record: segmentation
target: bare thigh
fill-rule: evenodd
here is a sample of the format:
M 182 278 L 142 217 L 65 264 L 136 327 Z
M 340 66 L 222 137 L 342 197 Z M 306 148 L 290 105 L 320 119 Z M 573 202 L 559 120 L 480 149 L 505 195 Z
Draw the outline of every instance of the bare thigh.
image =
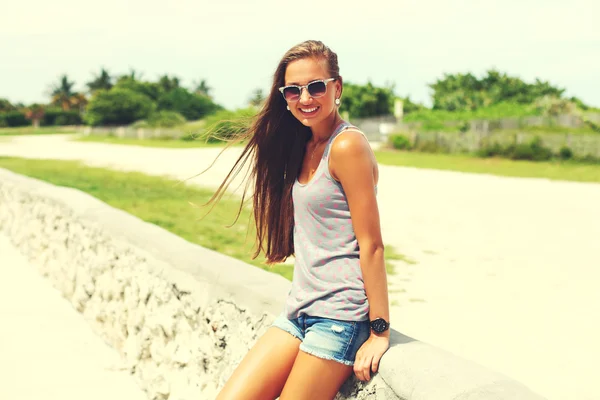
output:
M 278 328 L 271 327 L 256 343 L 247 354 L 231 376 L 218 396 L 216 400 L 237 399 L 249 400 L 258 399 L 262 400 L 269 399 L 275 399 L 280 394 L 291 371 L 298 352 L 301 341 L 290 334 Z
M 304 352 L 300 351 L 296 359 L 291 372 L 281 394 L 280 400 L 302 400 L 306 399 L 315 400 L 326 400 L 334 399 L 342 384 L 349 378 L 353 371 L 353 367 L 344 365 L 335 361 L 327 360 L 322 359 Z

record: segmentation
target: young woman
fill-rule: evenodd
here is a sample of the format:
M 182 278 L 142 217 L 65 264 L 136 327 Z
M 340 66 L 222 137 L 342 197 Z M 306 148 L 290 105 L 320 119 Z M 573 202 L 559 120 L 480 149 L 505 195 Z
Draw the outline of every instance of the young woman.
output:
M 217 400 L 234 399 L 333 399 L 344 381 L 354 372 L 360 380 L 366 381 L 377 371 L 381 357 L 389 348 L 389 315 L 387 281 L 376 193 L 378 167 L 369 143 L 361 132 L 342 119 L 338 113 L 343 87 L 336 54 L 319 41 L 306 41 L 290 49 L 278 65 L 271 90 L 265 105 L 247 134 L 248 145 L 213 199 L 221 196 L 232 178 L 251 160 L 251 175 L 254 186 L 253 202 L 258 246 L 255 256 L 264 251 L 268 263 L 281 262 L 293 254 L 296 258 L 291 289 L 283 312 L 243 359 L 218 396 Z

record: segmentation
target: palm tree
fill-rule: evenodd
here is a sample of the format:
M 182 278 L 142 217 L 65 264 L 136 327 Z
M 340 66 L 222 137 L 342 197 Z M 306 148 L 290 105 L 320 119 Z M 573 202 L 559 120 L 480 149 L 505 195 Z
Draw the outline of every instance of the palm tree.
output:
M 180 87 L 180 82 L 179 78 L 175 77 L 170 77 L 166 74 L 159 78 L 158 84 L 161 89 L 165 92 L 169 92 L 172 90 Z
M 210 94 L 212 88 L 209 87 L 205 79 L 203 79 L 198 83 L 193 85 L 195 86 L 194 93 L 196 94 L 205 96 L 209 98 L 213 98 Z
M 110 90 L 113 86 L 112 82 L 112 78 L 106 69 L 102 68 L 101 67 L 101 71 L 99 75 L 95 76 L 93 80 L 87 83 L 87 85 L 91 94 L 98 90 Z
M 64 112 L 76 107 L 81 112 L 87 103 L 87 98 L 82 93 L 76 92 L 72 89 L 75 83 L 69 81 L 67 75 L 63 75 L 61 78 L 59 83 L 51 88 L 51 104 L 60 106 Z
M 59 83 L 55 85 L 51 88 L 51 104 L 55 105 L 59 105 L 63 110 L 70 110 L 71 106 L 71 99 L 75 93 L 73 90 L 74 82 L 69 82 L 67 75 L 63 75 L 61 78 Z
M 124 74 L 119 76 L 117 80 L 117 82 L 119 82 L 125 80 L 138 81 L 142 79 L 143 73 L 140 73 L 131 68 L 129 74 Z
M 78 109 L 80 113 L 83 113 L 88 103 L 88 100 L 84 94 L 82 93 L 76 92 L 71 98 L 71 104 L 72 108 L 74 108 Z

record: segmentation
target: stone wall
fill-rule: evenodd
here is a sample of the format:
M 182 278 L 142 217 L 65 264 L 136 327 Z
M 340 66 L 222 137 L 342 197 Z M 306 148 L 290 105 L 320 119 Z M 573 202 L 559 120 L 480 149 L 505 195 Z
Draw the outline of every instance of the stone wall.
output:
M 290 283 L 283 278 L 188 242 L 164 230 L 108 205 L 80 191 L 58 187 L 0 169 L 0 230 L 74 306 L 98 333 L 123 356 L 123 365 L 147 392 L 150 399 L 212 399 L 250 347 L 269 325 L 282 308 Z M 518 382 L 446 352 L 393 331 L 392 346 L 382 360 L 379 373 L 366 385 L 351 378 L 343 387 L 337 399 L 518 399 L 541 399 Z

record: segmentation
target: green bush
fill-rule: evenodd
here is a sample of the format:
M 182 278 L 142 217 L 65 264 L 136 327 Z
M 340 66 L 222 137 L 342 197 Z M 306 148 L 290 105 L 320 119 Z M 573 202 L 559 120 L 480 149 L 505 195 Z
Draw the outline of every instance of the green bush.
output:
M 389 140 L 393 147 L 393 148 L 401 150 L 410 150 L 412 146 L 411 145 L 410 140 L 405 136 L 401 134 L 394 134 L 389 136 Z
M 135 121 L 147 118 L 155 109 L 155 105 L 148 96 L 126 89 L 116 87 L 108 91 L 98 90 L 93 96 L 88 105 L 85 121 L 90 125 L 128 125 Z
M 131 127 L 136 128 L 169 128 L 178 126 L 182 125 L 186 123 L 186 119 L 180 114 L 173 111 L 169 111 L 163 110 L 161 111 L 157 111 L 150 115 L 147 119 L 143 120 L 139 120 L 132 124 Z
M 134 129 L 143 128 L 152 128 L 146 119 L 142 119 L 144 120 L 140 120 L 136 121 L 129 126 L 132 128 L 136 128 Z
M 181 114 L 188 120 L 196 120 L 204 117 L 217 111 L 219 107 L 208 97 L 191 93 L 184 88 L 176 88 L 161 95 L 158 100 L 158 110 L 164 110 L 175 111 Z
M 535 153 L 532 147 L 528 144 L 520 144 L 515 146 L 514 150 L 510 151 L 507 151 L 509 158 L 515 160 L 533 160 L 535 156 Z
M 573 153 L 571 149 L 567 146 L 562 146 L 559 151 L 559 157 L 564 160 L 570 159 L 573 158 Z
M 348 82 L 344 82 L 344 86 L 340 109 L 340 113 L 348 112 L 351 117 L 358 118 L 362 118 L 392 114 L 395 98 L 392 87 L 376 87 L 370 81 L 365 85 L 359 85 Z
M 66 111 L 59 109 L 46 109 L 40 124 L 42 126 L 54 126 L 77 125 L 81 125 L 83 122 L 82 118 L 79 112 L 75 110 Z
M 0 113 L 0 127 L 14 127 L 27 126 L 31 125 L 31 121 L 28 120 L 22 112 L 18 111 L 10 111 L 6 112 Z
M 553 154 L 551 150 L 543 145 L 543 143 L 540 137 L 536 136 L 529 144 L 530 148 L 532 149 L 533 155 L 532 161 L 542 161 L 549 160 L 553 158 Z
M 504 102 L 511 102 L 525 104 L 529 104 L 539 97 L 561 97 L 565 89 L 555 87 L 548 83 L 538 79 L 533 83 L 527 83 L 516 77 L 509 76 L 496 70 L 488 70 L 487 75 L 479 78 L 470 73 L 444 74 L 444 77 L 429 85 L 433 92 L 432 96 L 433 104 L 433 109 L 438 109 L 450 111 L 473 110 Z
M 179 113 L 174 111 L 160 110 L 162 111 L 157 111 L 150 115 L 146 121 L 149 127 L 173 127 L 181 125 L 186 123 L 185 117 Z
M 543 145 L 540 137 L 537 136 L 528 143 L 502 145 L 496 142 L 489 144 L 484 144 L 477 153 L 478 156 L 483 157 L 503 157 L 515 160 L 545 161 L 553 158 L 553 154 L 551 150 Z
M 127 89 L 144 95 L 148 97 L 154 101 L 157 101 L 159 97 L 162 92 L 160 87 L 157 83 L 141 81 L 134 79 L 130 77 L 124 77 L 118 80 L 113 89 Z
M 501 157 L 505 155 L 506 149 L 501 145 L 497 142 L 495 142 L 490 145 L 485 145 L 480 148 L 477 152 L 477 155 L 484 158 L 493 157 Z
M 435 141 L 431 140 L 427 140 L 425 141 L 419 141 L 412 147 L 416 150 L 420 152 L 433 153 L 447 153 L 449 150 Z
M 16 107 L 10 103 L 11 102 L 6 99 L 2 98 L 0 98 L 0 113 L 11 111 L 15 111 L 16 109 Z

